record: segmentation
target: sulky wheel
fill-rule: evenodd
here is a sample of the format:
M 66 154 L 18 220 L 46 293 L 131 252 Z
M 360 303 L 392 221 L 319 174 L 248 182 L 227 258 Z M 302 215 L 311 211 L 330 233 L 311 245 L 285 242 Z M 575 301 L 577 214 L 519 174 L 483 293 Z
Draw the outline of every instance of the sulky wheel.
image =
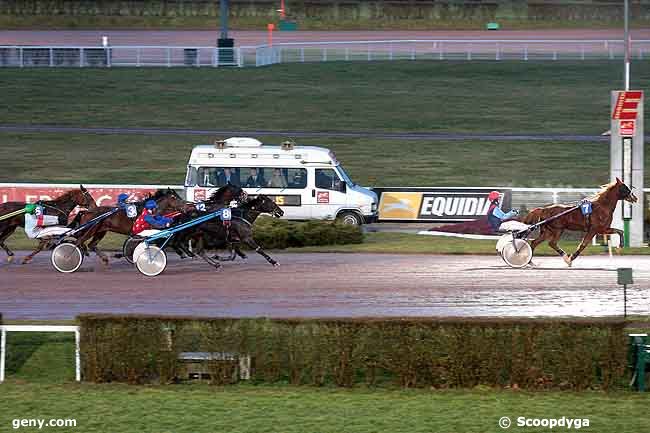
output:
M 522 239 L 514 239 L 514 241 L 504 245 L 501 255 L 503 259 L 510 267 L 517 268 L 521 268 L 527 266 L 532 259 L 532 249 L 528 243 L 528 242 Z
M 57 271 L 64 273 L 72 273 L 79 269 L 83 261 L 84 256 L 79 248 L 72 243 L 64 242 L 55 247 L 52 253 L 51 258 L 52 264 Z
M 125 241 L 122 248 L 123 256 L 130 264 L 134 264 L 134 251 L 138 245 L 142 242 L 143 238 L 139 236 L 129 236 Z
M 138 255 L 134 255 L 134 258 L 137 269 L 144 275 L 152 277 L 153 276 L 157 276 L 165 270 L 167 263 L 166 253 L 158 246 L 152 245 L 147 246 L 143 241 L 138 247 L 145 245 L 144 251 Z

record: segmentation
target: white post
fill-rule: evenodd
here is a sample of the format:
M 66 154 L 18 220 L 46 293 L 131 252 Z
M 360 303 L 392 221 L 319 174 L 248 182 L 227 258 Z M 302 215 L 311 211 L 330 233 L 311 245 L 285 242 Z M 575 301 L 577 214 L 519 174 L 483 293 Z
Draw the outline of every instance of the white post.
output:
M 167 57 L 167 66 L 168 68 L 171 67 L 171 48 L 167 47 L 166 51 Z
M 304 52 L 304 47 L 301 47 L 300 50 L 300 58 L 302 63 L 304 63 L 305 59 Z
M 6 342 L 6 331 L 3 326 L 1 331 L 0 344 L 0 383 L 4 381 L 5 377 L 5 364 Z
M 75 332 L 75 378 L 77 382 L 81 382 L 81 373 L 80 350 L 80 331 L 77 329 Z
M 629 4 L 628 0 L 624 0 L 624 32 L 625 38 L 624 42 L 625 46 L 625 54 L 624 59 L 625 65 L 625 69 L 624 73 L 625 75 L 624 79 L 625 83 L 625 90 L 629 92 L 630 76 L 630 39 L 628 18 L 629 14 Z

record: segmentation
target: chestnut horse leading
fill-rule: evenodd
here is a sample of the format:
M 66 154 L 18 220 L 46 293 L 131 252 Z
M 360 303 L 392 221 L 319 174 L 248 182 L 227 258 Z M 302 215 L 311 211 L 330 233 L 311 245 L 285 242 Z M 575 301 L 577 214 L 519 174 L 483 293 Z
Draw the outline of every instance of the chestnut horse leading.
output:
M 590 199 L 592 211 L 589 218 L 585 217 L 577 206 L 574 211 L 539 226 L 540 235 L 530 243 L 533 251 L 540 244 L 545 241 L 564 259 L 568 266 L 580 255 L 595 235 L 599 234 L 604 235 L 619 234 L 621 246 L 624 238 L 623 231 L 610 227 L 618 201 L 623 200 L 633 203 L 637 202 L 637 198 L 628 186 L 619 179 L 602 186 L 603 189 Z M 574 206 L 558 204 L 533 209 L 520 221 L 526 224 L 534 224 L 548 219 L 563 212 L 570 210 Z M 558 246 L 557 242 L 565 230 L 578 231 L 585 233 L 579 246 L 573 254 L 568 255 Z

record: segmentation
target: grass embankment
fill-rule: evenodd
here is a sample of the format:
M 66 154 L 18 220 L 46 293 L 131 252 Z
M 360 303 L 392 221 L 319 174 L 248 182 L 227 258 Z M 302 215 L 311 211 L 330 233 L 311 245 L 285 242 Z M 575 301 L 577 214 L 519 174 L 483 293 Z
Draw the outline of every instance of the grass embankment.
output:
M 76 432 L 102 432 L 109 431 L 132 432 L 206 432 L 221 431 L 244 432 L 384 432 L 429 432 L 446 433 L 499 431 L 498 420 L 503 416 L 537 418 L 589 418 L 590 427 L 583 430 L 603 433 L 640 432 L 647 428 L 647 419 L 639 414 L 644 412 L 650 402 L 650 394 L 586 392 L 582 393 L 556 392 L 541 392 L 537 393 L 479 388 L 472 390 L 409 390 L 357 387 L 353 389 L 297 387 L 280 384 L 270 385 L 249 384 L 221 387 L 204 385 L 132 386 L 117 384 L 74 384 L 73 337 L 61 334 L 12 334 L 8 339 L 8 381 L 0 385 L 0 431 L 11 431 L 13 419 L 77 419 Z M 531 430 L 513 427 L 507 431 L 522 432 Z
M 621 88 L 619 62 L 598 61 L 570 62 L 474 62 L 402 61 L 383 62 L 288 64 L 264 68 L 236 69 L 131 69 L 92 70 L 60 69 L 0 69 L 0 81 L 12 85 L 4 87 L 0 116 L 3 124 L 47 124 L 81 126 L 252 130 L 363 131 L 547 133 L 599 134 L 609 128 L 610 90 Z M 650 69 L 637 64 L 634 79 L 637 84 L 650 80 Z M 538 158 L 554 156 L 540 151 Z
M 42 124 L 99 127 L 129 127 L 239 130 L 367 131 L 372 132 L 563 133 L 598 135 L 609 128 L 609 90 L 620 87 L 618 62 L 529 63 L 519 62 L 419 62 L 405 62 L 294 64 L 255 69 L 138 69 L 86 70 L 66 69 L 0 70 L 0 81 L 12 84 L 4 87 L 0 115 L 3 124 Z M 596 186 L 608 180 L 608 144 L 547 141 L 505 142 L 471 140 L 448 141 L 322 138 L 296 140 L 301 144 L 323 145 L 334 149 L 354 180 L 364 185 L 389 186 L 398 185 Z M 181 183 L 192 144 L 211 142 L 216 136 L 173 136 L 0 133 L 1 181 L 131 183 Z M 639 66 L 634 74 L 639 83 L 650 80 L 650 69 Z M 282 138 L 257 137 L 269 142 L 279 143 Z
M 404 233 L 367 233 L 363 244 L 358 244 L 320 246 L 296 248 L 289 248 L 282 251 L 289 252 L 346 253 L 426 254 L 469 254 L 496 255 L 495 248 L 496 242 L 491 240 L 476 240 L 435 237 Z M 36 242 L 27 238 L 21 228 L 6 242 L 13 250 L 31 250 L 36 247 Z M 109 233 L 100 244 L 102 250 L 121 251 L 122 245 L 126 237 Z M 614 254 L 622 254 L 629 255 L 640 254 L 645 255 L 650 254 L 650 248 L 628 248 Z M 535 251 L 535 256 L 554 256 L 558 255 L 545 243 Z M 590 246 L 581 254 L 586 255 L 599 255 L 608 253 L 603 246 Z M 565 251 L 572 252 L 577 248 L 579 241 L 560 241 L 560 245 Z M 4 255 L 0 253 L 0 261 Z

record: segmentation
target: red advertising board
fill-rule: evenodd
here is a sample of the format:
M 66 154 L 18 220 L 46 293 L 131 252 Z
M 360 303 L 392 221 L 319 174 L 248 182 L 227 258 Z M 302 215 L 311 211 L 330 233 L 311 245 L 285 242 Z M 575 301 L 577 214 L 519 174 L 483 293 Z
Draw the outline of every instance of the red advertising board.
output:
M 80 186 L 71 184 L 59 185 L 35 184 L 0 184 L 0 203 L 4 203 L 10 201 L 33 203 L 39 200 L 50 200 L 55 198 L 65 192 Z M 90 185 L 86 187 L 97 203 L 99 205 L 112 205 L 116 203 L 117 196 L 121 193 L 125 193 L 129 194 L 131 200 L 140 200 L 144 198 L 149 194 L 153 193 L 158 189 L 167 187 L 152 185 Z M 171 187 L 177 189 L 180 187 Z

